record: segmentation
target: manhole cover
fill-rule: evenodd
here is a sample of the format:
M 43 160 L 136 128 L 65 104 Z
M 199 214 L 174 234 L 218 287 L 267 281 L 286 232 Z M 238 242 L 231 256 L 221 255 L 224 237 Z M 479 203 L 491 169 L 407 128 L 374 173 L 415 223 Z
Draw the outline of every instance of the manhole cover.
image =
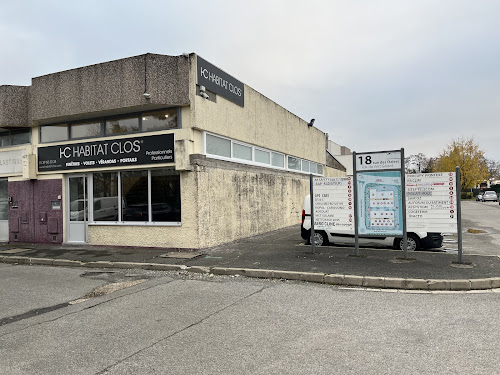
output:
M 201 253 L 197 252 L 171 252 L 164 254 L 160 255 L 160 257 L 167 258 L 186 259 L 192 259 L 202 255 Z

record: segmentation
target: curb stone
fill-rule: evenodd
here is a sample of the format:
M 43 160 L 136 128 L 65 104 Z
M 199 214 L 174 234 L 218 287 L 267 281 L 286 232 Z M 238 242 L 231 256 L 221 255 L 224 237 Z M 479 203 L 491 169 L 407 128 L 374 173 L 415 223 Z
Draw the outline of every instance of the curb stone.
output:
M 1 256 L 0 263 L 27 265 L 42 265 L 72 267 L 138 269 L 172 271 L 186 271 L 196 273 L 212 273 L 218 275 L 238 275 L 257 278 L 277 278 L 342 286 L 374 288 L 403 289 L 414 291 L 462 291 L 494 289 L 500 288 L 500 277 L 473 279 L 442 280 L 436 279 L 410 279 L 385 277 L 376 277 L 353 275 L 329 274 L 309 272 L 286 271 L 280 270 L 256 269 L 214 267 L 177 265 L 173 264 L 149 263 L 119 262 L 102 261 L 86 262 L 65 259 L 35 258 L 16 256 Z

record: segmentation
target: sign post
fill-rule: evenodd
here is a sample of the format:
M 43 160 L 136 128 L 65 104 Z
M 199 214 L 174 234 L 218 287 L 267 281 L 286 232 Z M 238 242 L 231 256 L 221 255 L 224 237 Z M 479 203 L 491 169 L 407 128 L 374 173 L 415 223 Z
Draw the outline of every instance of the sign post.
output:
M 458 263 L 463 263 L 462 254 L 463 252 L 462 247 L 462 234 L 461 211 L 461 175 L 460 168 L 458 165 L 456 168 L 456 181 L 457 213 L 457 224 L 458 246 Z
M 313 184 L 314 186 L 313 176 L 314 175 L 310 174 L 310 196 L 311 216 L 311 239 L 312 253 L 315 254 L 315 241 L 314 212 L 314 191 Z

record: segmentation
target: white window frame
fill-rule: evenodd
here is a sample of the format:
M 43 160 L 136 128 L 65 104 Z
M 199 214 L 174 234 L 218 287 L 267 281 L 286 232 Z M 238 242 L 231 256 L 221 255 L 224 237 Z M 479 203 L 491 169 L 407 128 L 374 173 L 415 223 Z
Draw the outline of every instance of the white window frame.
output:
M 162 222 L 152 221 L 152 212 L 151 181 L 151 169 L 148 169 L 148 216 L 151 220 L 147 222 L 143 221 L 125 221 L 121 220 L 115 221 L 94 221 L 93 215 L 94 207 L 93 203 L 94 199 L 93 182 L 93 173 L 87 173 L 87 194 L 89 203 L 88 214 L 88 226 L 146 226 L 175 227 L 182 226 L 182 222 Z M 122 220 L 122 200 L 123 202 L 121 187 L 122 189 L 121 180 L 121 169 L 118 173 L 118 217 L 118 218 Z M 182 204 L 181 206 L 181 221 L 182 219 Z M 180 186 L 180 191 L 182 195 L 182 187 Z M 179 179 L 179 183 L 181 186 L 181 179 Z M 98 173 L 102 171 L 94 171 Z
M 320 165 L 322 164 L 300 158 L 295 156 L 264 148 L 243 142 L 234 140 L 227 137 L 205 131 L 202 136 L 203 144 L 203 154 L 209 158 L 233 162 L 279 170 L 283 170 L 296 173 L 306 174 L 310 174 L 312 173 L 302 171 L 302 163 L 303 161 Z M 208 153 L 207 150 L 207 135 L 224 139 L 230 141 L 230 153 L 231 157 L 226 157 Z M 240 159 L 236 157 L 233 157 L 233 144 L 237 144 L 243 146 L 250 147 L 251 149 L 252 160 Z M 262 151 L 269 152 L 270 156 L 270 163 L 268 164 L 257 162 L 255 160 L 255 149 Z M 272 153 L 282 155 L 284 159 L 284 167 L 279 167 L 272 164 Z M 288 156 L 298 159 L 300 164 L 300 170 L 288 168 Z M 318 176 L 323 176 L 323 174 L 315 173 L 311 174 Z

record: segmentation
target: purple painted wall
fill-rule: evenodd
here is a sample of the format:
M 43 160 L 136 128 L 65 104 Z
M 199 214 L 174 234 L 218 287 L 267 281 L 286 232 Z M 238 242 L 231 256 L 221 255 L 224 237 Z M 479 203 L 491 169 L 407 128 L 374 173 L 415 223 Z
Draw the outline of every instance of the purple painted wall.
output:
M 55 179 L 53 180 L 34 180 L 9 182 L 8 189 L 8 194 L 12 199 L 11 207 L 9 211 L 9 242 L 62 243 L 63 235 L 63 219 L 62 202 L 57 198 L 62 195 L 62 180 Z M 57 201 L 61 203 L 61 210 L 55 210 L 52 207 L 52 201 Z

